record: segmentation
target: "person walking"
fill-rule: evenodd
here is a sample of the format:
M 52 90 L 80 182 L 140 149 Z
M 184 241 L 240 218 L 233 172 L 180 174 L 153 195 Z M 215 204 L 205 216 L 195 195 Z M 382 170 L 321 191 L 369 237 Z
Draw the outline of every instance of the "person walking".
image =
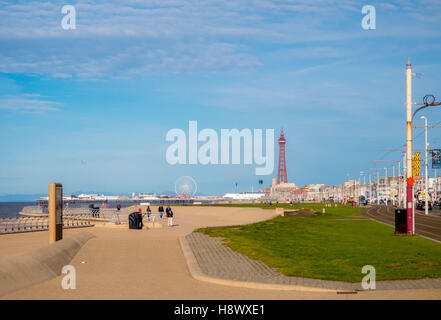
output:
M 121 205 L 118 203 L 116 207 L 117 211 L 116 212 L 116 219 L 115 224 L 119 224 L 118 225 L 120 224 L 119 215 L 121 209 Z
M 164 209 L 162 205 L 161 204 L 158 208 L 158 212 L 159 212 L 160 219 L 162 219 L 164 211 Z
M 143 218 L 142 209 L 140 208 L 138 209 L 139 223 L 140 229 L 144 228 L 143 227 Z
M 147 211 L 147 220 L 150 221 L 151 211 L 150 206 L 148 206 L 147 209 L 146 213 Z
M 173 212 L 171 208 L 172 207 L 168 207 L 167 209 L 168 225 L 169 227 L 173 226 Z

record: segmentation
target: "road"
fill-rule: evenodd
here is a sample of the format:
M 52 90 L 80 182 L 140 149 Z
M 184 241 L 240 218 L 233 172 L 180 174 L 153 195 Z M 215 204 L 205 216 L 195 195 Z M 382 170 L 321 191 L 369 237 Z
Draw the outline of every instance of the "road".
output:
M 438 206 L 436 209 L 432 210 L 428 216 L 425 215 L 423 211 L 416 210 L 415 215 L 415 233 L 432 239 L 441 242 L 441 215 Z M 387 224 L 393 226 L 395 225 L 395 221 L 394 210 L 397 208 L 390 206 L 383 206 L 374 206 L 365 210 L 363 213 L 371 218 Z
M 432 210 L 430 212 L 429 210 L 429 215 L 441 216 L 441 211 L 439 206 L 434 206 Z M 424 211 L 419 212 L 424 214 Z

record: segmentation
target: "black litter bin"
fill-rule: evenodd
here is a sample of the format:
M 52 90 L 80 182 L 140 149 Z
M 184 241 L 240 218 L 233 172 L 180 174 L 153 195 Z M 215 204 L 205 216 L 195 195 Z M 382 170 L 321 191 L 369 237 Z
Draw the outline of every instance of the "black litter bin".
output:
M 407 209 L 396 209 L 395 212 L 395 234 L 407 234 Z
M 131 212 L 133 213 L 129 214 L 129 229 L 142 229 L 142 215 L 138 212 Z
M 95 207 L 94 204 L 90 204 L 89 206 L 91 215 L 93 216 L 91 217 L 99 217 L 100 213 L 100 209 L 99 207 Z

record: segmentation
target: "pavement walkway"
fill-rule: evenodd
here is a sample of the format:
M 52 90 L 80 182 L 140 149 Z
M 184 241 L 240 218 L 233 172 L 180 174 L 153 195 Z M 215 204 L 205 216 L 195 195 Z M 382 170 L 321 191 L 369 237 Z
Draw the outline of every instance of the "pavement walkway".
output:
M 195 207 L 173 207 L 175 215 L 174 221 L 175 226 L 156 229 L 140 230 L 116 229 L 94 227 L 85 229 L 96 236 L 83 246 L 71 262 L 75 268 L 77 281 L 75 290 L 64 290 L 61 286 L 63 275 L 48 281 L 0 297 L 0 299 L 207 299 L 373 299 L 441 299 L 441 289 L 374 291 L 348 295 L 324 292 L 308 292 L 277 290 L 267 290 L 233 287 L 198 281 L 191 276 L 179 242 L 180 237 L 188 234 L 199 227 L 246 224 L 273 218 L 275 211 L 255 208 Z M 0 236 L 0 259 L 30 251 L 47 244 L 48 236 L 47 231 L 6 235 Z M 65 230 L 65 236 L 84 231 L 84 229 Z

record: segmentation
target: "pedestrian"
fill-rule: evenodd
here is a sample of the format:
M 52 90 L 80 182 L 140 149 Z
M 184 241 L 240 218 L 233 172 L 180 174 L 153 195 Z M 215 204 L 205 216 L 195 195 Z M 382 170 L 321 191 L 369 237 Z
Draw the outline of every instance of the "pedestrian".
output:
M 120 224 L 119 215 L 121 209 L 121 205 L 118 203 L 116 207 L 117 211 L 116 212 L 116 219 L 115 224 Z
M 159 214 L 160 218 L 161 219 L 162 219 L 164 211 L 164 209 L 162 205 L 160 205 L 158 209 Z
M 149 222 L 150 220 L 151 210 L 149 205 L 147 208 L 147 216 Z
M 143 217 L 142 210 L 140 207 L 138 210 L 139 220 L 139 222 L 142 230 L 143 227 Z
M 168 224 L 169 228 L 171 226 L 173 226 L 173 212 L 171 208 L 169 206 L 167 209 Z

